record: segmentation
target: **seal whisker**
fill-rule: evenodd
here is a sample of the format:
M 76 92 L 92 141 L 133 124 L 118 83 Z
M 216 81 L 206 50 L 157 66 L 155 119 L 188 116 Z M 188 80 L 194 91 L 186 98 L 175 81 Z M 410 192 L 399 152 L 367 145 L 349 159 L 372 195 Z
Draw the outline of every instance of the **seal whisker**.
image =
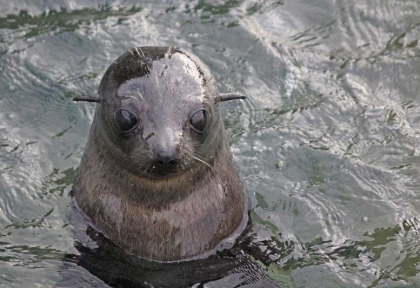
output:
M 144 99 L 142 95 L 139 90 L 136 90 L 136 94 L 140 97 L 141 100 L 145 100 Z
M 194 151 L 190 151 L 187 147 L 184 147 L 185 151 L 191 158 L 192 159 L 201 163 L 209 167 L 215 176 L 217 174 L 213 167 L 206 161 L 202 159 L 203 156 L 193 152 Z
M 147 165 L 146 166 L 146 167 L 144 171 L 143 172 L 143 173 L 147 173 L 147 171 L 150 167 L 152 165 L 149 164 Z
M 217 174 L 216 173 L 212 166 L 205 161 L 193 155 L 190 155 L 192 159 L 193 159 L 204 164 L 210 168 L 213 173 L 213 174 Z
M 138 47 L 138 48 L 140 51 L 143 57 L 145 57 L 145 55 L 142 50 L 141 47 Z

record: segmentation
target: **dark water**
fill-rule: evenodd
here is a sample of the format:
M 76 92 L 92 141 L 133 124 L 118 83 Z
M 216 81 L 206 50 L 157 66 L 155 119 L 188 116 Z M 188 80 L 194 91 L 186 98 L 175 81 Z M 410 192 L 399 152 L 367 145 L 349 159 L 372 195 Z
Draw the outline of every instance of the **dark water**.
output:
M 118 56 L 131 47 L 176 45 L 190 50 L 207 63 L 218 80 L 220 91 L 239 91 L 249 96 L 247 102 L 224 103 L 225 122 L 233 151 L 244 177 L 252 203 L 250 232 L 256 263 L 275 281 L 285 287 L 420 287 L 420 149 L 420 1 L 363 0 L 203 1 L 180 2 L 172 1 L 58 1 L 0 0 L 0 287 L 104 287 L 104 282 L 71 259 L 79 254 L 69 218 L 71 211 L 69 191 L 86 141 L 95 104 L 72 103 L 72 96 L 95 92 L 106 68 Z

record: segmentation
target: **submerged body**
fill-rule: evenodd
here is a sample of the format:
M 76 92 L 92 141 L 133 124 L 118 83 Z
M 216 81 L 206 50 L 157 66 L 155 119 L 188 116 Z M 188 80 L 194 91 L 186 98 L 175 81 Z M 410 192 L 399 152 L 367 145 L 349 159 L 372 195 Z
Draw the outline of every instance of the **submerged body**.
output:
M 219 93 L 214 79 L 207 67 L 195 56 L 180 49 L 168 47 L 139 47 L 126 52 L 109 67 L 101 82 L 97 99 L 78 99 L 98 102 L 88 141 L 73 188 L 73 192 L 79 207 L 105 235 L 128 252 L 149 259 L 164 261 L 178 260 L 192 257 L 210 250 L 235 231 L 243 219 L 244 211 L 244 187 L 226 140 L 225 132 L 218 105 L 223 99 Z

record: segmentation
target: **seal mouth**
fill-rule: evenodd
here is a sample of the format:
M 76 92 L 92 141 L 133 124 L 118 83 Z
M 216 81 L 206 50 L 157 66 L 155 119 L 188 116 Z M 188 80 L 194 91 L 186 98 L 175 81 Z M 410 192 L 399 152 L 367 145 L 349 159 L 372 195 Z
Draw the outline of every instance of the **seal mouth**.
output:
M 168 166 L 161 166 L 153 165 L 150 170 L 144 174 L 149 175 L 153 178 L 159 178 L 159 179 L 176 177 L 178 175 L 182 173 L 181 169 L 179 169 L 178 165 Z

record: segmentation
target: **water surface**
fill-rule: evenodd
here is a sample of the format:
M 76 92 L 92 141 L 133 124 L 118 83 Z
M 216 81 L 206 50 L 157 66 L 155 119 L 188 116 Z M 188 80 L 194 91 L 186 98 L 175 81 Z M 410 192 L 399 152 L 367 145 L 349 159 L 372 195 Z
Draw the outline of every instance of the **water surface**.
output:
M 86 142 L 94 110 L 94 103 L 72 103 L 72 96 L 96 92 L 100 79 L 110 63 L 126 50 L 135 46 L 160 46 L 175 45 L 192 51 L 208 65 L 218 80 L 220 92 L 238 91 L 248 95 L 248 101 L 225 103 L 223 110 L 230 143 L 244 178 L 252 204 L 251 246 L 259 251 L 256 261 L 281 287 L 420 287 L 420 192 L 420 81 L 420 2 L 413 0 L 364 0 L 202 1 L 86 1 L 58 1 L 0 0 L 0 287 L 55 287 L 66 284 L 75 287 L 107 287 L 103 281 L 67 257 L 76 253 L 69 215 L 71 211 L 69 191 Z

